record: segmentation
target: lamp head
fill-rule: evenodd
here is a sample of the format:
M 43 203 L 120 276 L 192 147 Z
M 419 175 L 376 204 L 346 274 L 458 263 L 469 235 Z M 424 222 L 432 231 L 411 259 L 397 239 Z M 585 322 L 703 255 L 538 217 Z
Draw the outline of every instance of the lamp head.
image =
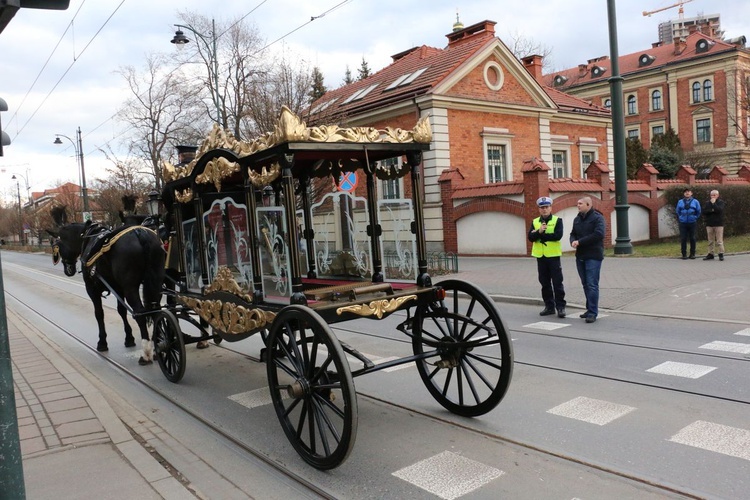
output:
M 60 145 L 58 144 L 63 144 L 59 136 L 56 136 L 55 141 L 54 139 L 53 144 Z
M 13 174 L 11 178 L 13 180 L 17 180 L 17 178 L 15 174 Z
M 150 215 L 159 215 L 159 209 L 160 195 L 158 191 L 152 190 L 148 195 L 147 205 Z
M 190 39 L 185 36 L 183 31 L 178 29 L 176 31 L 171 43 L 175 44 L 178 48 L 181 48 L 186 44 L 190 42 Z

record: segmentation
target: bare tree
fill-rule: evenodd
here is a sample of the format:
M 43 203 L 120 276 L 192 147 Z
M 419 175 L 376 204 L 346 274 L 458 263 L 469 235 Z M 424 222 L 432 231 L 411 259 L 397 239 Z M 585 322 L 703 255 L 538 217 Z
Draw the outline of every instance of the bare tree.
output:
M 750 142 L 750 70 L 745 72 L 738 72 L 735 82 L 728 81 L 727 96 L 727 114 L 731 127 L 736 129 L 744 141 L 746 147 Z
M 543 68 L 546 72 L 550 72 L 553 65 L 551 56 L 553 51 L 551 47 L 545 45 L 523 35 L 519 31 L 515 31 L 510 34 L 510 39 L 507 45 L 510 50 L 519 60 L 525 57 L 533 55 L 539 55 L 543 57 L 542 64 Z
M 128 124 L 130 132 L 126 140 L 130 154 L 143 159 L 155 181 L 156 188 L 160 189 L 163 183 L 161 168 L 162 159 L 170 157 L 175 145 L 191 138 L 204 135 L 205 124 L 204 115 L 200 113 L 200 89 L 197 85 L 189 83 L 180 70 L 171 68 L 164 56 L 152 55 L 147 56 L 145 71 L 141 73 L 131 66 L 121 68 L 120 73 L 125 79 L 132 95 L 124 104 L 118 113 L 120 120 Z

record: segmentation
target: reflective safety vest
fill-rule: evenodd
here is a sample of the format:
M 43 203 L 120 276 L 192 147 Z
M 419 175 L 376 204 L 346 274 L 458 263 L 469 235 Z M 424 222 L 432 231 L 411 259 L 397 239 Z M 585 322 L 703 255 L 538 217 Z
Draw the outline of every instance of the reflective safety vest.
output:
M 534 257 L 558 257 L 562 255 L 561 245 L 561 241 L 550 241 L 542 242 L 538 240 L 533 242 L 532 246 L 531 255 Z M 558 217 L 553 215 L 547 223 L 545 234 L 550 234 L 554 233 L 556 224 L 559 219 Z M 540 216 L 533 220 L 533 229 L 538 230 L 541 226 Z

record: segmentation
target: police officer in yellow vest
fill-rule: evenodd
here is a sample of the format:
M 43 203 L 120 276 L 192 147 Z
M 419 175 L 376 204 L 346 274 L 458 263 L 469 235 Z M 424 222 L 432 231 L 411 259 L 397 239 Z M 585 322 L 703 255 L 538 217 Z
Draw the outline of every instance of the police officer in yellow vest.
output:
M 527 237 L 532 243 L 531 255 L 537 258 L 538 278 L 542 287 L 541 291 L 545 307 L 540 313 L 541 316 L 553 315 L 556 311 L 559 318 L 566 317 L 566 306 L 561 259 L 562 251 L 560 242 L 563 236 L 563 220 L 552 214 L 552 200 L 548 197 L 541 197 L 536 201 L 539 208 L 540 216 L 534 219 Z

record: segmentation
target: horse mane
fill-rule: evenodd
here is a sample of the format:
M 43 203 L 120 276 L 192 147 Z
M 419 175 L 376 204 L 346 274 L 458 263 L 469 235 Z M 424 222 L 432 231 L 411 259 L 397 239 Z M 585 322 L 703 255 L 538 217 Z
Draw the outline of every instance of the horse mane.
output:
M 50 214 L 53 220 L 57 226 L 62 226 L 67 224 L 67 214 L 66 205 L 59 206 L 55 206 L 50 210 Z

